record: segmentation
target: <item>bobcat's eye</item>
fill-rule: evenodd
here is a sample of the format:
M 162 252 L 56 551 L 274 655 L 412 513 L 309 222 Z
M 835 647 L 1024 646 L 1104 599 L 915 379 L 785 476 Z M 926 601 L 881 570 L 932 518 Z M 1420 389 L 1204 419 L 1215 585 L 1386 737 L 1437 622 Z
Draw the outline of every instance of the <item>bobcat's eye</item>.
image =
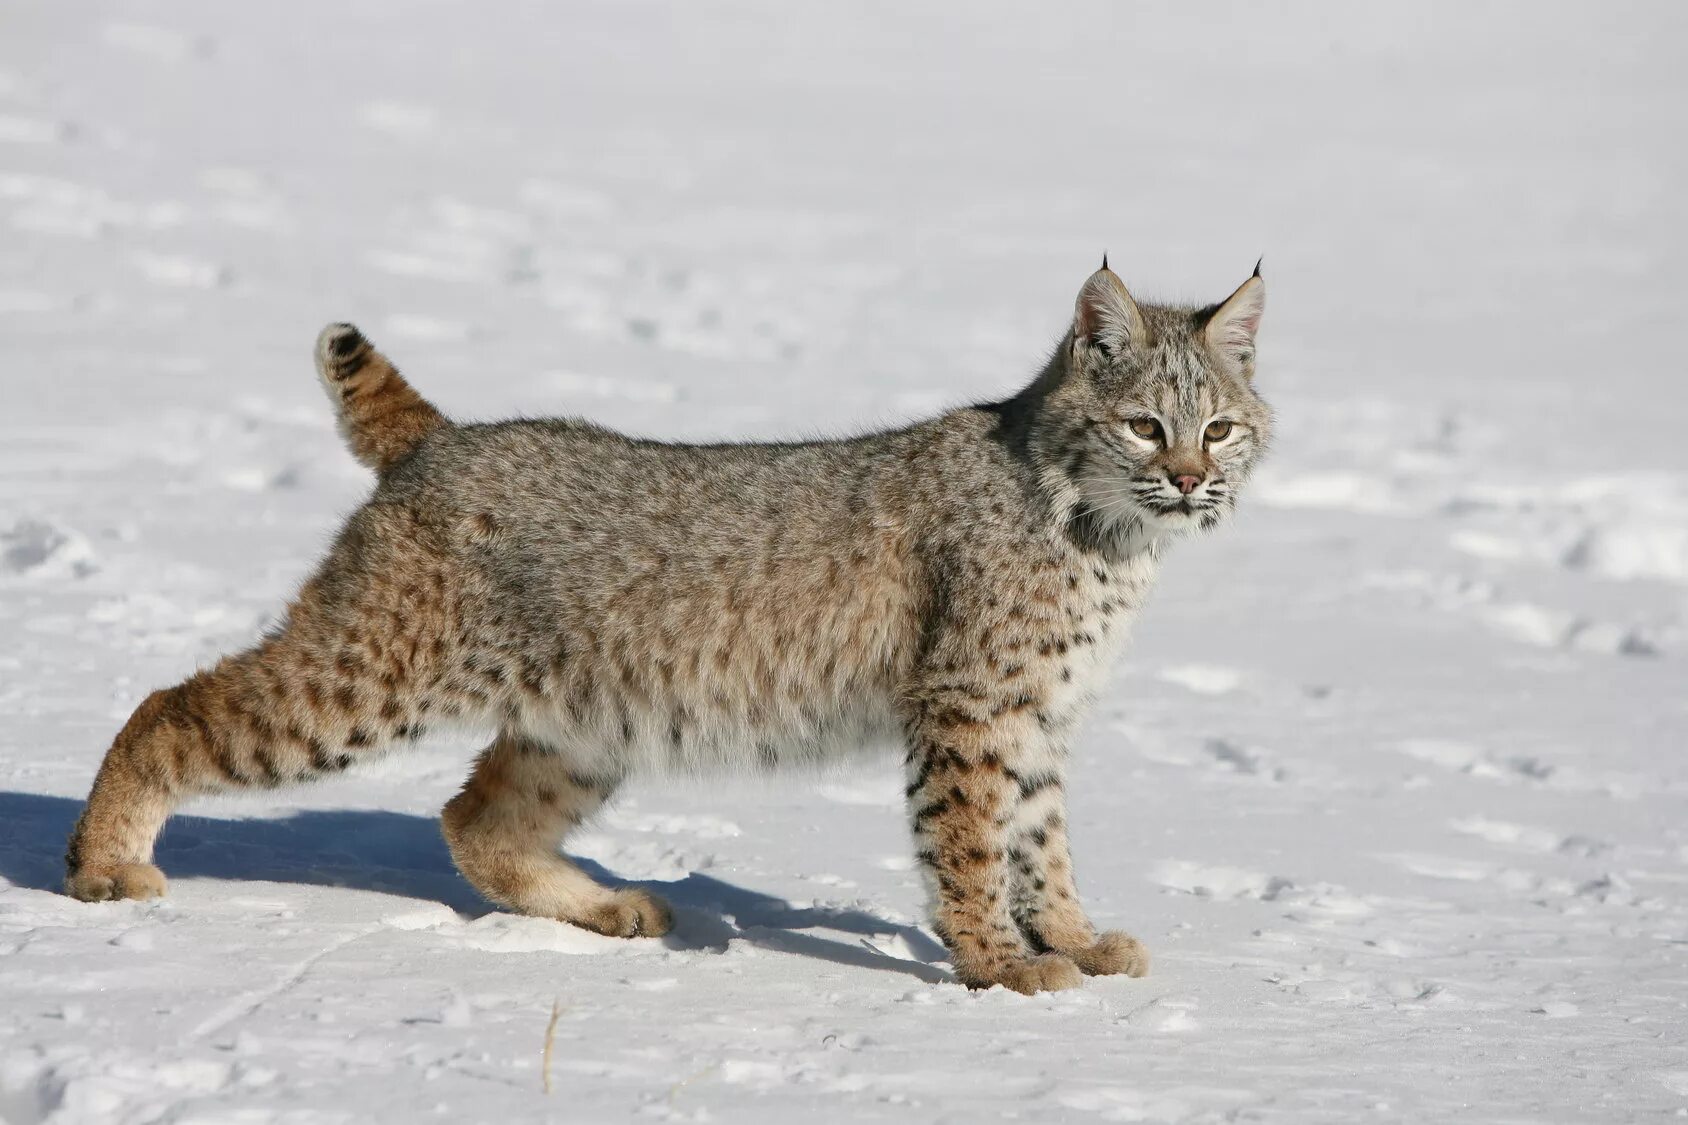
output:
M 1159 422 L 1155 419 L 1147 417 L 1138 417 L 1130 420 L 1128 424 L 1132 432 L 1137 436 L 1144 439 L 1154 439 L 1161 436 L 1161 427 Z
M 1204 432 L 1205 439 L 1212 442 L 1222 441 L 1232 433 L 1233 423 L 1226 421 L 1215 421 L 1208 424 Z

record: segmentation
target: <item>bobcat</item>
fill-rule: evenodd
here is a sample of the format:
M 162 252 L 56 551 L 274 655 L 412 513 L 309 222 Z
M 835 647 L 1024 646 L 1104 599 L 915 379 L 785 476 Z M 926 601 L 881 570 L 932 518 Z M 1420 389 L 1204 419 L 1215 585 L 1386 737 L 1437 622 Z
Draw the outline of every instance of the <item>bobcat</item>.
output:
M 159 896 L 167 884 L 151 859 L 155 839 L 176 803 L 194 794 L 318 778 L 439 724 L 495 725 L 497 734 L 441 817 L 454 862 L 480 893 L 503 907 L 616 935 L 662 935 L 672 926 L 668 906 L 643 888 L 601 886 L 559 851 L 559 843 L 635 773 L 774 768 L 833 760 L 891 742 L 904 750 L 909 815 L 939 934 L 963 984 L 1028 992 L 1076 987 L 1084 974 L 1144 974 L 1149 957 L 1132 936 L 1095 930 L 1078 901 L 1067 840 L 1063 779 L 1068 745 L 1172 538 L 1222 520 L 1268 442 L 1271 413 L 1253 389 L 1254 343 L 1265 296 L 1259 268 L 1224 302 L 1199 310 L 1137 303 L 1106 263 L 1081 288 L 1070 328 L 1039 375 L 1014 397 L 852 440 L 687 446 L 630 438 L 573 418 L 462 425 L 447 420 L 350 324 L 331 325 L 319 336 L 315 360 L 347 443 L 380 479 L 271 635 L 141 703 L 108 751 L 68 847 L 66 892 L 82 901 Z

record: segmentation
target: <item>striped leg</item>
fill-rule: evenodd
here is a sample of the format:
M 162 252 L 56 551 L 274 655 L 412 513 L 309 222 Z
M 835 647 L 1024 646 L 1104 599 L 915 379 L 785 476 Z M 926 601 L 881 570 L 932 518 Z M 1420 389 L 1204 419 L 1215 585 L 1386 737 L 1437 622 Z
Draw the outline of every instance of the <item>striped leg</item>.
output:
M 67 849 L 66 893 L 85 901 L 163 895 L 166 879 L 151 862 L 155 839 L 174 807 L 190 796 L 253 787 L 275 787 L 342 771 L 360 757 L 416 735 L 436 716 L 472 719 L 494 708 L 507 676 L 489 677 L 458 648 L 463 608 L 446 568 L 417 547 L 416 521 L 403 512 L 364 510 L 351 524 L 323 572 L 304 587 L 283 628 L 252 650 L 228 658 L 174 687 L 152 693 L 135 711 L 106 755 Z
M 1008 852 L 1015 876 L 1013 915 L 1032 949 L 1060 953 L 1072 959 L 1084 973 L 1092 975 L 1124 974 L 1138 978 L 1148 972 L 1148 953 L 1136 939 L 1118 930 L 1098 934 L 1082 908 L 1075 883 L 1067 831 L 1063 783 L 1055 773 L 1015 776 L 1020 800 L 1016 810 L 1013 841 Z
M 343 771 L 362 755 L 418 732 L 423 701 L 398 691 L 377 701 L 375 692 L 353 678 L 290 674 L 294 647 L 284 638 L 222 662 L 175 687 L 152 693 L 131 716 L 105 757 L 68 847 L 66 893 L 83 901 L 156 897 L 166 892 L 165 876 L 151 863 L 154 841 L 176 805 L 191 796 L 254 787 L 273 788 Z
M 659 936 L 671 929 L 671 912 L 662 900 L 639 888 L 612 889 L 602 885 L 557 851 L 564 836 L 596 812 L 613 793 L 620 780 L 577 773 L 559 752 L 506 730 L 480 756 L 463 791 L 447 804 L 442 814 L 443 830 L 457 867 L 480 892 L 495 903 L 524 914 L 559 919 L 609 936 Z
M 997 984 L 1025 993 L 1078 987 L 1082 976 L 1072 960 L 1055 952 L 1039 953 L 1029 946 L 1013 915 L 1013 872 L 1009 857 L 1019 791 L 1003 755 L 1013 753 L 1004 731 L 958 716 L 927 718 L 915 726 L 908 762 L 911 774 L 908 790 L 917 854 L 929 878 L 934 900 L 934 928 L 949 950 L 958 976 L 969 987 L 982 988 Z

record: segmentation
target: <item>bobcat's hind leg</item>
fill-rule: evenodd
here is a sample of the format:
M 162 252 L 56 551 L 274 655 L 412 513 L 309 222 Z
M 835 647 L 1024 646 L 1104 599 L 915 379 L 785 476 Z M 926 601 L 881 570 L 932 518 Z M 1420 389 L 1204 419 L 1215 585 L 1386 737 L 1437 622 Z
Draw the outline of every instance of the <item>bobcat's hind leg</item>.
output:
M 559 751 L 506 730 L 481 754 L 464 788 L 442 811 L 442 827 L 455 863 L 467 879 L 489 900 L 520 913 L 557 919 L 610 936 L 663 936 L 672 926 L 668 904 L 643 889 L 605 887 L 557 851 L 564 836 L 596 812 L 613 793 L 621 778 L 606 778 L 578 772 Z
M 225 660 L 177 686 L 152 693 L 131 716 L 104 759 L 67 849 L 66 894 L 84 901 L 158 897 L 166 892 L 166 878 L 152 862 L 154 841 L 178 803 L 193 796 L 252 787 L 273 788 L 343 771 L 361 756 L 420 732 L 419 715 L 425 704 L 400 691 L 381 697 L 344 681 L 337 687 L 313 687 L 321 706 L 312 707 L 299 677 L 289 674 L 295 647 L 284 638 Z
M 175 806 L 191 796 L 252 787 L 272 788 L 342 771 L 360 757 L 415 736 L 435 716 L 477 718 L 495 705 L 508 675 L 491 676 L 457 650 L 462 604 L 447 565 L 417 544 L 425 536 L 416 519 L 405 511 L 365 509 L 354 517 L 324 569 L 303 588 L 282 629 L 251 650 L 233 656 L 169 689 L 154 692 L 136 709 L 107 752 L 67 848 L 66 893 L 83 901 L 155 897 L 165 892 L 165 877 L 152 862 L 155 839 Z

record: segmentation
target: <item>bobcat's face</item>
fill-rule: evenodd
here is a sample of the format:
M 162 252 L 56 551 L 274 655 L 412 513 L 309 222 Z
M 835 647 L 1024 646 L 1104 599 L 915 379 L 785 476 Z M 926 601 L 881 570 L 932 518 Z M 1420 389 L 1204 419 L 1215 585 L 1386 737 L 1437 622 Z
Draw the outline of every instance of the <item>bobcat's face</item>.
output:
M 1091 460 L 1093 476 L 1080 487 L 1095 505 L 1112 498 L 1127 501 L 1142 517 L 1168 531 L 1210 527 L 1233 509 L 1237 495 L 1270 436 L 1270 414 L 1246 381 L 1186 350 L 1169 348 L 1169 354 L 1154 354 L 1091 427 L 1095 440 Z
M 1103 269 L 1081 291 L 1072 342 L 1072 377 L 1063 389 L 1067 409 L 1079 416 L 1079 448 L 1069 462 L 1069 474 L 1085 508 L 1103 524 L 1118 527 L 1133 525 L 1163 535 L 1210 527 L 1228 515 L 1271 435 L 1271 412 L 1253 388 L 1253 341 L 1263 303 L 1263 283 L 1254 276 L 1227 301 L 1203 311 L 1136 305 L 1113 274 Z

